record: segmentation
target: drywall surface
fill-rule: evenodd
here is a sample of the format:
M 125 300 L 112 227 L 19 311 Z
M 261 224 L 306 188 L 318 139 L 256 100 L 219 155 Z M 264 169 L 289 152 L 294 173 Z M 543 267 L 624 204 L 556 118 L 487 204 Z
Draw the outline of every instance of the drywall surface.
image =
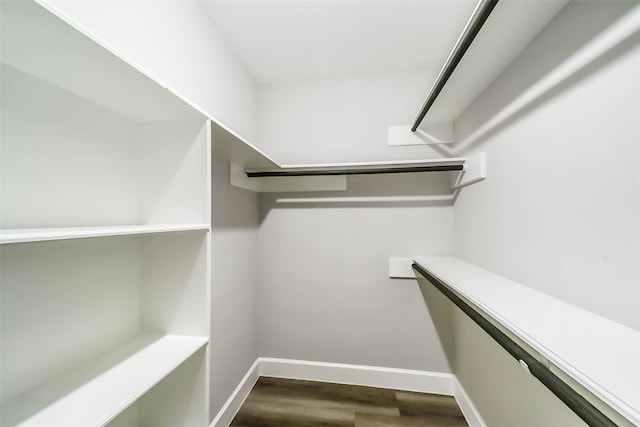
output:
M 388 278 L 388 257 L 408 257 L 419 254 L 447 254 L 452 252 L 453 222 L 451 205 L 390 201 L 393 198 L 449 194 L 450 176 L 446 173 L 366 176 L 349 176 L 346 192 L 263 194 L 260 199 L 261 223 L 259 238 L 259 276 L 258 307 L 259 351 L 261 356 L 449 372 L 449 368 L 428 310 L 415 281 Z M 430 83 L 429 72 L 358 76 L 301 82 L 263 85 L 259 90 L 259 146 L 285 164 L 364 161 L 441 157 L 428 146 L 387 147 L 388 126 L 408 125 L 418 111 Z M 363 198 L 381 198 L 387 201 L 362 202 Z M 331 197 L 333 202 L 319 202 L 318 198 Z
M 213 161 L 212 202 L 211 271 L 212 280 L 211 293 L 211 396 L 210 417 L 214 418 L 239 383 L 249 368 L 259 355 L 257 351 L 256 310 L 256 291 L 255 286 L 257 279 L 258 196 L 254 193 L 229 186 L 229 166 L 223 161 Z
M 463 191 L 456 205 L 456 256 L 556 296 L 636 329 L 640 328 L 636 301 L 640 301 L 640 266 L 637 262 L 640 232 L 640 171 L 635 164 L 640 151 L 637 141 L 640 131 L 638 116 L 640 105 L 640 38 L 638 35 L 544 99 L 526 113 L 508 123 L 473 149 L 487 152 L 488 179 Z M 592 2 L 578 2 L 581 7 L 574 10 L 576 23 L 585 21 L 585 12 L 598 13 Z M 535 61 L 535 57 L 524 56 L 521 61 Z M 467 112 L 471 116 L 477 113 L 474 109 Z M 557 43 L 559 38 L 547 37 Z
M 94 37 L 124 58 L 142 69 L 152 77 L 195 104 L 205 112 L 249 140 L 256 139 L 256 119 L 257 87 L 253 79 L 235 57 L 198 3 L 194 1 L 143 1 L 125 0 L 116 2 L 103 0 L 89 1 L 40 0 L 45 4 L 50 5 L 61 12 Z
M 410 279 L 389 279 L 388 274 L 388 257 L 410 257 L 416 254 L 447 254 L 452 252 L 453 219 L 451 206 L 428 206 L 418 203 L 286 203 L 278 200 L 291 196 L 287 194 L 263 195 L 260 202 L 262 219 L 259 238 L 259 298 L 258 311 L 259 351 L 262 356 L 445 372 L 449 369 L 430 314 L 415 281 Z M 356 188 L 341 195 L 347 197 L 358 197 L 366 190 L 383 195 L 390 176 L 349 177 L 348 185 Z M 445 189 L 449 177 L 436 174 L 414 174 L 415 176 L 393 178 L 416 183 L 420 182 L 429 189 Z
M 259 147 L 285 164 L 414 159 L 440 157 L 437 152 L 426 146 L 388 147 L 387 135 L 388 126 L 411 125 L 422 104 L 437 71 L 424 70 L 415 72 L 347 77 L 300 82 L 262 85 L 259 92 L 258 114 Z
M 470 151 L 485 151 L 487 155 L 487 180 L 463 190 L 455 206 L 455 256 L 639 330 L 637 303 L 640 299 L 640 265 L 637 261 L 640 242 L 640 173 L 635 160 L 640 156 L 638 112 L 640 108 L 640 37 L 636 34 L 623 44 L 554 89 L 472 145 Z M 467 321 L 459 320 L 454 326 L 455 336 L 453 370 L 490 426 L 581 425 L 579 418 L 567 419 L 565 409 L 550 402 L 547 393 L 540 393 L 536 382 L 511 380 L 507 376 L 513 363 L 484 343 L 483 333 Z M 534 69 L 545 61 L 541 55 L 557 56 L 556 49 L 565 49 L 564 41 L 573 45 L 574 50 L 598 34 L 597 24 L 613 22 L 634 4 L 628 2 L 572 2 L 555 19 L 546 30 L 506 72 L 501 83 L 496 83 L 459 120 L 457 130 L 462 135 L 472 133 L 475 126 L 490 118 L 499 109 L 491 102 L 499 102 L 525 89 L 537 79 L 519 74 L 526 68 Z M 582 42 L 566 41 L 567 28 L 580 30 Z M 585 26 L 590 26 L 591 35 L 584 34 Z

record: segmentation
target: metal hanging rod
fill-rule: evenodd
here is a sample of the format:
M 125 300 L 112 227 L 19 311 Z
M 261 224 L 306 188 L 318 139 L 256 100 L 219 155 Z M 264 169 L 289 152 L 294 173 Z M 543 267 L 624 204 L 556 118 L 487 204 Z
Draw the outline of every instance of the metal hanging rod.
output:
M 414 133 L 435 101 L 478 33 L 498 2 L 498 0 L 481 0 L 478 4 L 471 17 L 439 74 L 426 99 L 411 129 Z
M 581 395 L 557 376 L 509 337 L 459 297 L 443 282 L 431 274 L 421 266 L 414 262 L 411 267 L 426 279 L 476 323 L 535 377 L 572 410 L 578 416 L 590 426 L 595 427 L 618 427 L 615 423 L 601 412 Z
M 460 171 L 464 169 L 464 165 L 437 165 L 415 166 L 380 168 L 327 169 L 321 170 L 277 170 L 255 171 L 245 171 L 248 178 L 268 177 L 283 177 L 306 176 L 325 176 L 348 175 L 360 175 L 383 174 L 404 173 Z

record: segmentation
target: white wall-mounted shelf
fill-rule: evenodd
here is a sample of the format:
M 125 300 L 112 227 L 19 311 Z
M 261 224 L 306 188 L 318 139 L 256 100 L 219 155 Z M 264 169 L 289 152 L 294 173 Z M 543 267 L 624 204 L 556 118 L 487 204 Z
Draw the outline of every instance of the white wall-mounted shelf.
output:
M 640 424 L 640 389 L 637 384 L 640 377 L 640 332 L 531 288 L 455 258 L 417 257 L 413 260 L 459 295 L 481 310 L 586 389 L 611 408 L 636 425 Z
M 548 2 L 498 2 L 494 9 L 451 76 L 447 83 L 419 127 L 423 137 L 422 143 L 416 138 L 407 140 L 407 144 L 400 143 L 395 145 L 409 145 L 453 142 L 453 123 L 470 104 L 489 86 L 510 63 L 562 8 L 569 0 Z M 393 141 L 399 142 L 400 138 Z
M 462 166 L 465 162 L 465 158 L 433 158 L 431 159 L 408 160 L 390 161 L 362 162 L 334 163 L 314 164 L 286 164 L 279 167 L 284 171 L 303 171 L 324 170 L 328 171 L 337 170 L 347 170 L 376 169 L 382 171 L 389 169 L 406 167 L 406 168 L 426 166 Z
M 0 230 L 0 244 L 22 243 L 46 241 L 102 237 L 119 236 L 125 236 L 190 231 L 210 231 L 210 224 L 154 224 L 152 225 L 131 225 L 95 227 L 42 228 L 30 229 L 18 229 Z
M 1 408 L 2 426 L 36 427 L 55 426 L 83 427 L 104 426 L 208 343 L 208 337 L 141 335 L 91 360 L 81 364 L 53 379 L 3 404 Z
M 590 2 L 573 2 L 562 0 L 548 2 L 502 1 L 497 4 L 468 49 L 412 136 L 400 126 L 389 145 L 418 145 L 438 143 L 452 143 L 453 147 L 441 147 L 447 154 L 454 155 L 467 152 L 472 146 L 538 102 L 582 79 L 585 72 L 589 73 L 600 60 L 616 53 L 640 30 L 640 10 L 634 2 L 619 2 L 598 20 L 585 21 Z M 432 87 L 439 87 L 439 77 Z M 579 25 L 580 32 L 571 31 Z M 452 59 L 457 44 L 450 55 Z
M 257 192 L 292 192 L 315 191 L 347 191 L 347 176 L 358 175 L 436 172 L 450 172 L 454 174 L 452 189 L 460 188 L 485 179 L 486 175 L 486 162 L 484 152 L 471 158 L 442 158 L 398 161 L 360 162 L 344 163 L 310 164 L 294 164 L 268 168 L 243 167 L 232 164 L 230 172 L 231 185 Z M 440 196 L 437 200 L 444 200 Z

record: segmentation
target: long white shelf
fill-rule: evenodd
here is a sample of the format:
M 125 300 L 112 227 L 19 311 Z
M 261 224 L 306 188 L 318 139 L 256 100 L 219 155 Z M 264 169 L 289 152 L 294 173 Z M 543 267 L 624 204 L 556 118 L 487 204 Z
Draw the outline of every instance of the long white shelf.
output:
M 347 170 L 351 171 L 366 170 L 375 170 L 384 171 L 390 169 L 396 169 L 426 167 L 451 166 L 461 166 L 465 164 L 465 158 L 434 158 L 430 159 L 406 160 L 385 161 L 363 162 L 337 163 L 313 164 L 291 164 L 281 165 L 277 168 L 264 169 L 256 168 L 251 169 L 251 172 L 283 172 L 287 173 L 292 172 L 327 171 L 340 171 Z
M 208 338 L 202 337 L 167 335 L 141 335 L 100 356 L 80 365 L 65 373 L 33 389 L 6 402 L 1 408 L 1 426 L 6 427 L 49 427 L 53 426 L 82 427 L 103 426 L 114 418 L 208 343 Z
M 0 230 L 0 244 L 20 243 L 46 241 L 100 237 L 148 234 L 188 231 L 205 231 L 210 229 L 209 224 L 154 224 L 150 225 L 134 225 L 87 227 L 53 228 L 11 229 Z
M 413 260 L 455 291 L 490 316 L 560 369 L 612 408 L 635 424 L 640 425 L 640 332 L 531 288 L 455 258 L 418 257 Z
M 377 167 L 382 169 L 388 167 L 410 167 L 419 166 L 442 165 L 463 165 L 465 161 L 465 158 L 432 158 L 430 159 L 404 160 L 376 161 L 368 162 L 327 163 L 323 164 L 286 164 L 281 166 L 281 168 L 286 169 L 341 169 L 368 168 Z

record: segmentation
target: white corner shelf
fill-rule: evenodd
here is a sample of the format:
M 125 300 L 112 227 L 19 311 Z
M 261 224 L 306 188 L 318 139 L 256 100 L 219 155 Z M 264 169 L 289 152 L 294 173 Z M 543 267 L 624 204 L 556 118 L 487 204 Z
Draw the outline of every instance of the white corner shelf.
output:
M 640 364 L 640 332 L 536 290 L 455 258 L 415 257 L 414 261 L 465 299 L 484 312 L 613 409 L 636 425 L 640 425 Z
M 10 229 L 0 230 L 0 244 L 22 243 L 61 240 L 117 236 L 124 236 L 191 231 L 210 231 L 209 224 L 153 224 L 151 225 L 133 225 L 89 227 L 47 228 L 19 229 Z
M 437 158 L 410 160 L 315 164 L 293 164 L 277 165 L 270 167 L 253 167 L 232 163 L 230 169 L 230 181 L 233 186 L 257 192 L 297 192 L 320 191 L 347 191 L 347 176 L 354 175 L 437 172 L 455 172 L 455 178 L 452 182 L 452 191 L 483 180 L 486 176 L 486 161 L 484 152 L 468 158 Z M 448 200 L 453 200 L 453 196 L 451 194 L 443 196 Z M 446 200 L 439 196 L 438 201 Z
M 69 427 L 82 427 L 103 426 L 113 419 L 164 378 L 206 345 L 209 340 L 205 337 L 199 337 L 168 335 L 141 335 L 38 386 L 33 389 L 6 402 L 1 408 L 2 426 L 39 427 L 62 426 Z
M 365 162 L 330 163 L 316 164 L 290 164 L 282 165 L 281 169 L 288 171 L 338 170 L 345 169 L 351 170 L 366 169 L 377 169 L 382 170 L 400 167 L 404 167 L 408 168 L 412 167 L 433 166 L 462 166 L 465 162 L 465 158 L 432 158 L 428 159 L 408 160 L 385 161 Z

